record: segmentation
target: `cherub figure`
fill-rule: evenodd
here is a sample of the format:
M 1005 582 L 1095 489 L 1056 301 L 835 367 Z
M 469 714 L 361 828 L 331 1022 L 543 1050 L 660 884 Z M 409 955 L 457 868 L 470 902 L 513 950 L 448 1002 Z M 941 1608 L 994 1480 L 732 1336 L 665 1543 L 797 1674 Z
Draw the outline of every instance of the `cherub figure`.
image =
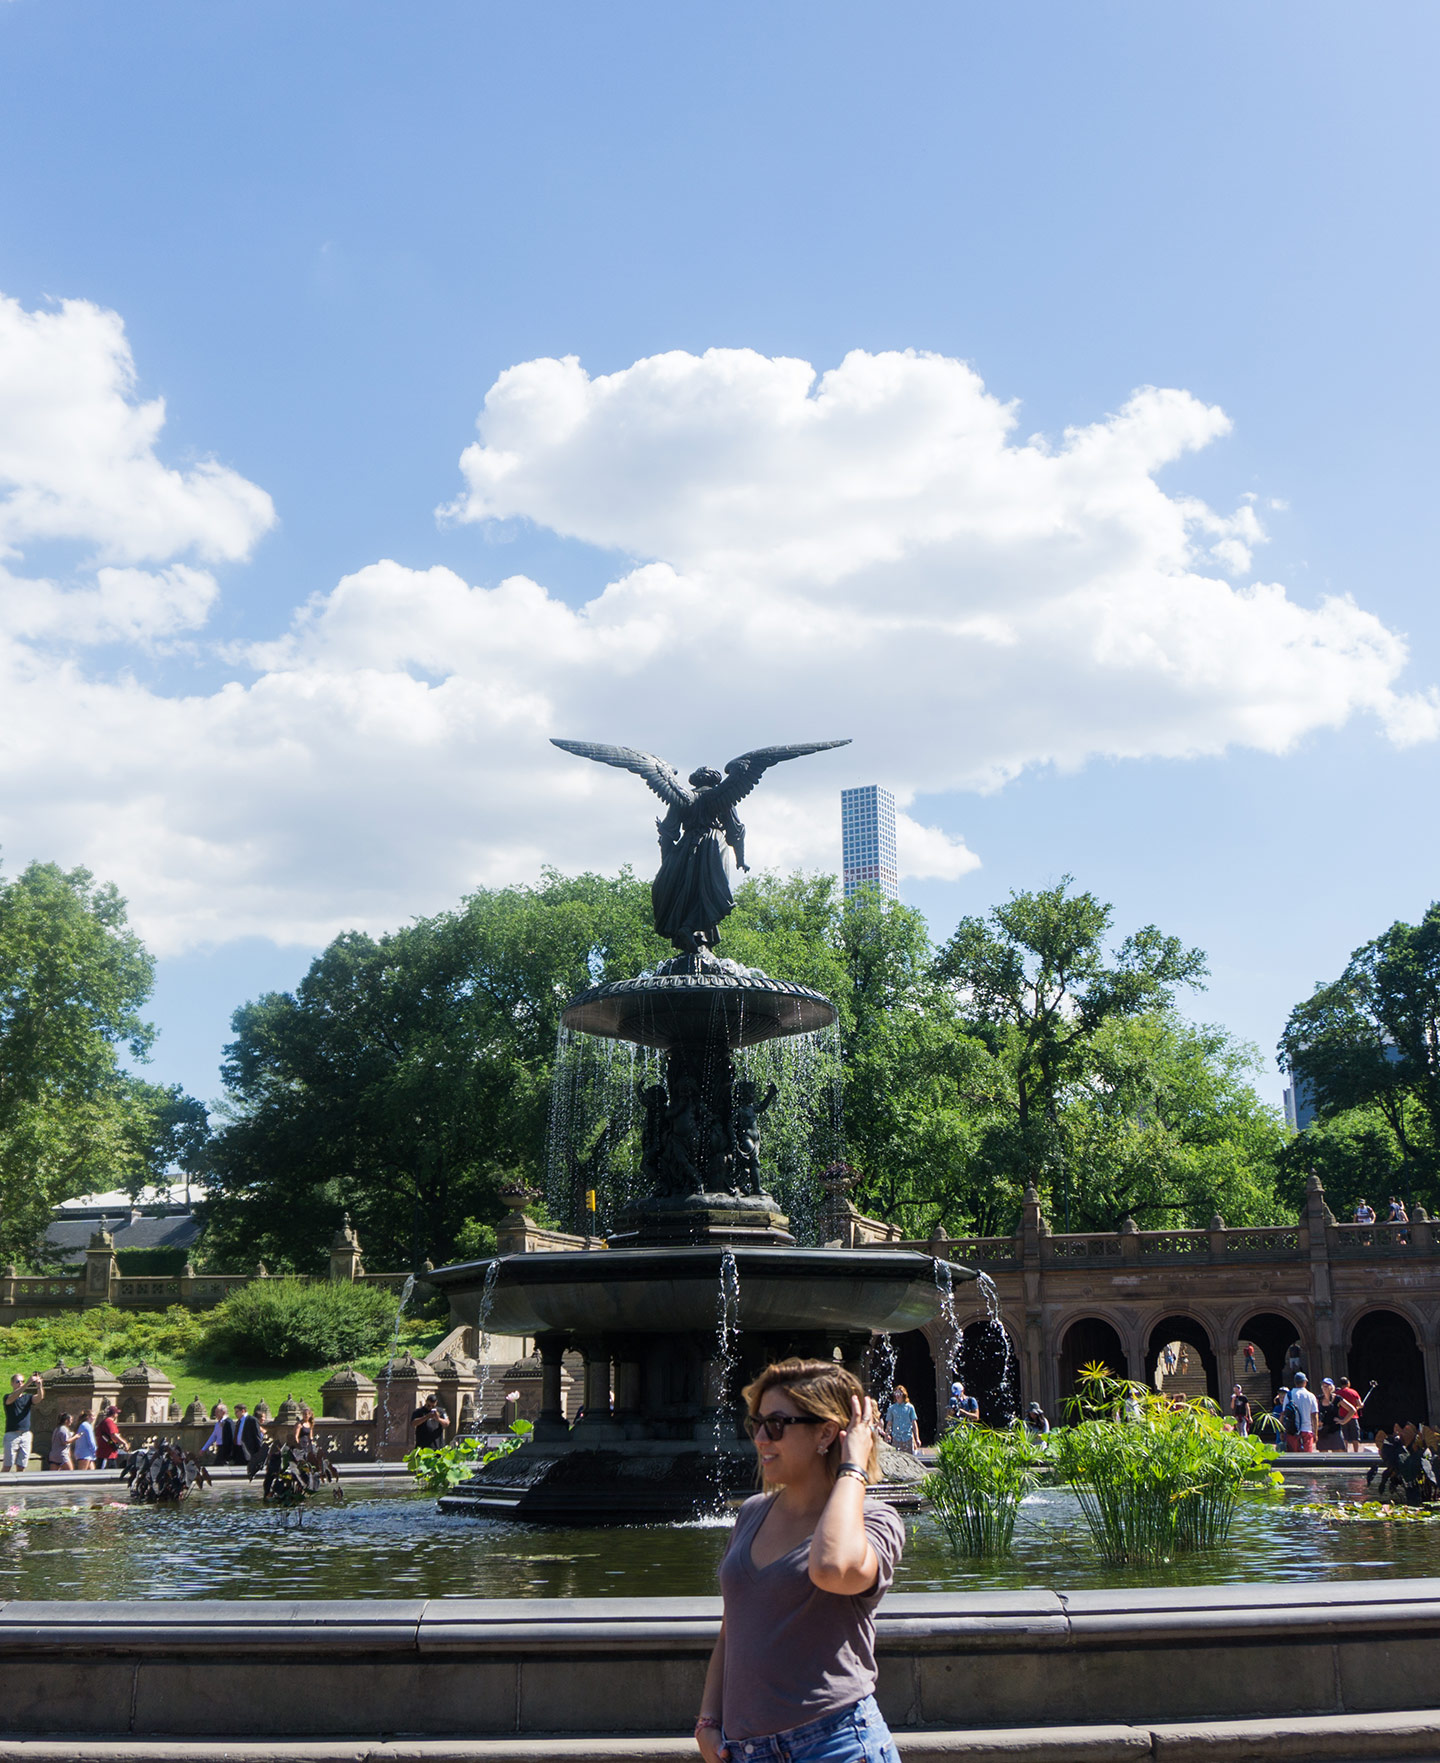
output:
M 757 1100 L 757 1086 L 752 1080 L 742 1079 L 735 1083 L 732 1122 L 735 1191 L 758 1195 L 762 1192 L 759 1151 L 760 1135 L 760 1118 L 774 1102 L 778 1094 L 778 1086 L 772 1082 L 763 1101 Z

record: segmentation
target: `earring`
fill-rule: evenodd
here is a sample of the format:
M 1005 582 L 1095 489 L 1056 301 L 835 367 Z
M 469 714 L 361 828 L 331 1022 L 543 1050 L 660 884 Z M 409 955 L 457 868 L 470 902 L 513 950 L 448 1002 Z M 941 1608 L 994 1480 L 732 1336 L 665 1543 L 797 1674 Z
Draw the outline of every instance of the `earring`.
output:
M 830 1446 L 822 1444 L 817 1449 L 817 1454 L 825 1456 Z

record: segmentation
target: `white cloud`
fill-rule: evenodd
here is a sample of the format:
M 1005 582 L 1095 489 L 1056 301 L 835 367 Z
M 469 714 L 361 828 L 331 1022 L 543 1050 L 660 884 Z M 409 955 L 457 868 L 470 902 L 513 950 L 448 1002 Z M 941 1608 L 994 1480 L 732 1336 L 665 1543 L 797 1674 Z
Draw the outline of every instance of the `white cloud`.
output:
M 157 462 L 158 407 L 136 404 L 120 320 L 86 306 L 5 318 L 11 329 L 71 322 L 78 367 L 52 337 L 20 377 L 30 399 L 105 412 L 73 462 L 42 448 L 44 495 L 0 503 L 13 553 L 41 530 L 31 506 L 50 509 L 44 535 L 83 539 L 107 564 L 86 586 L 0 585 L 0 664 L 14 713 L 0 730 L 7 847 L 83 860 L 120 882 L 158 948 L 255 933 L 314 942 L 351 923 L 383 927 L 454 900 L 467 886 L 536 875 L 541 864 L 649 867 L 653 803 L 638 780 L 557 753 L 550 734 L 621 741 L 660 752 L 686 768 L 776 740 L 855 736 L 855 747 L 777 769 L 745 805 L 756 862 L 834 866 L 839 786 L 879 780 L 908 808 L 918 795 L 997 786 L 1031 764 L 1079 765 L 1092 755 L 1189 757 L 1241 744 L 1279 754 L 1310 732 L 1368 712 L 1400 743 L 1440 732 L 1438 696 L 1401 693 L 1404 641 L 1345 597 L 1301 606 L 1279 584 L 1238 584 L 1265 532 L 1251 500 L 1228 515 L 1159 488 L 1157 470 L 1228 431 L 1225 415 L 1181 391 L 1142 389 L 1114 414 L 1050 441 L 1016 438 L 1016 417 L 964 363 L 921 354 L 853 355 L 818 379 L 807 364 L 739 351 L 663 355 L 593 380 L 573 360 L 527 362 L 502 374 L 486 398 L 453 521 L 527 519 L 634 560 L 600 595 L 575 609 L 523 576 L 477 588 L 449 570 L 376 562 L 314 597 L 286 632 L 248 649 L 234 683 L 205 696 L 168 696 L 81 661 L 80 642 L 154 643 L 201 624 L 215 591 L 211 576 L 175 559 L 241 556 L 270 518 L 263 494 L 216 465 L 182 476 Z M 903 872 L 954 880 L 979 862 L 963 843 L 904 814 L 899 831 Z

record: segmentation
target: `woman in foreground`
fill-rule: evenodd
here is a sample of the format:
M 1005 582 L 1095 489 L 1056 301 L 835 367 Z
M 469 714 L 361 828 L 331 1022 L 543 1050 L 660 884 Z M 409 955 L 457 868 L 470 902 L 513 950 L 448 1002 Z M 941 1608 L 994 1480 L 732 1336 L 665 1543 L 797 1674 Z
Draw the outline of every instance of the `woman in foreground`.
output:
M 744 1392 L 765 1491 L 743 1505 L 719 1570 L 725 1615 L 706 1679 L 695 1739 L 708 1763 L 900 1763 L 891 1736 L 875 1702 L 874 1612 L 893 1577 L 904 1543 L 904 1526 L 889 1505 L 866 1505 L 865 1488 L 876 1475 L 877 1411 L 853 1376 L 835 1363 L 788 1359 L 768 1367 Z

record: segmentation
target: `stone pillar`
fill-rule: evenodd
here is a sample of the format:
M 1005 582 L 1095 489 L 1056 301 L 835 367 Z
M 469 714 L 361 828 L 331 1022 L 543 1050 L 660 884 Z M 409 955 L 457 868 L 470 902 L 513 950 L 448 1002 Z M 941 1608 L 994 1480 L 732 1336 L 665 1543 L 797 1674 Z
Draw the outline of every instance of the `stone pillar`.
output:
M 112 1290 L 119 1278 L 119 1266 L 112 1235 L 103 1226 L 91 1236 L 86 1253 L 86 1272 L 83 1305 L 89 1307 L 109 1304 L 112 1299 Z
M 301 1405 L 288 1392 L 276 1412 L 274 1419 L 276 1436 L 284 1443 L 290 1430 L 301 1420 Z
M 1127 1215 L 1121 1222 L 1119 1229 L 1119 1239 L 1122 1262 L 1127 1266 L 1139 1264 L 1140 1240 L 1137 1223 L 1132 1216 Z
M 431 1367 L 407 1352 L 389 1361 L 382 1370 L 377 1385 L 379 1423 L 377 1452 L 382 1460 L 401 1461 L 413 1447 L 412 1415 L 430 1393 L 438 1391 L 439 1379 Z
M 119 1377 L 119 1400 L 121 1425 L 165 1426 L 169 1418 L 170 1400 L 174 1390 L 174 1383 L 159 1369 L 150 1367 L 143 1359 Z
M 639 1418 L 641 1406 L 641 1351 L 636 1343 L 628 1341 L 617 1344 L 615 1363 L 615 1419 L 632 1420 Z
M 584 1402 L 587 1419 L 601 1420 L 609 1418 L 611 1396 L 610 1378 L 611 1374 L 608 1348 L 601 1340 L 593 1339 L 580 1344 L 585 1360 Z
M 564 1437 L 568 1431 L 563 1404 L 563 1357 L 566 1345 L 565 1336 L 547 1335 L 537 1340 L 542 1366 L 541 1407 L 535 1430 L 536 1440 Z
M 459 1431 L 461 1415 L 467 1395 L 472 1398 L 472 1410 L 475 1405 L 473 1399 L 478 1388 L 478 1379 L 475 1369 L 470 1362 L 457 1357 L 453 1352 L 448 1352 L 430 1363 L 438 1378 L 437 1392 L 442 1406 L 450 1418 L 451 1427 L 450 1438 Z M 478 1420 L 482 1422 L 488 1417 L 478 1414 Z
M 322 1416 L 326 1418 L 361 1421 L 374 1419 L 377 1386 L 368 1376 L 348 1366 L 336 1372 L 321 1386 Z
M 820 1209 L 819 1234 L 822 1243 L 846 1249 L 854 1246 L 854 1207 L 848 1196 L 859 1180 L 857 1173 L 842 1161 L 828 1166 L 819 1180 L 825 1197 Z
M 332 1239 L 329 1252 L 329 1277 L 333 1282 L 352 1282 L 360 1277 L 364 1270 L 357 1236 L 347 1211 L 343 1216 L 341 1225 Z
M 1312 1172 L 1307 1181 L 1306 1202 L 1302 1220 L 1308 1240 L 1309 1264 L 1309 1292 L 1311 1323 L 1301 1347 L 1307 1352 L 1307 1371 L 1317 1390 L 1322 1367 L 1333 1377 L 1332 1367 L 1345 1367 L 1345 1346 L 1334 1311 L 1330 1256 L 1329 1228 L 1336 1223 L 1325 1200 L 1323 1186 L 1318 1175 Z
M 1023 1330 L 1019 1346 L 1022 1357 L 1022 1389 L 1028 1399 L 1038 1400 L 1047 1413 L 1054 1417 L 1059 1378 L 1052 1344 L 1045 1341 L 1043 1286 L 1043 1240 L 1048 1233 L 1035 1186 L 1031 1183 L 1024 1190 L 1020 1223 L 1016 1235 L 1017 1261 L 1020 1277 Z

